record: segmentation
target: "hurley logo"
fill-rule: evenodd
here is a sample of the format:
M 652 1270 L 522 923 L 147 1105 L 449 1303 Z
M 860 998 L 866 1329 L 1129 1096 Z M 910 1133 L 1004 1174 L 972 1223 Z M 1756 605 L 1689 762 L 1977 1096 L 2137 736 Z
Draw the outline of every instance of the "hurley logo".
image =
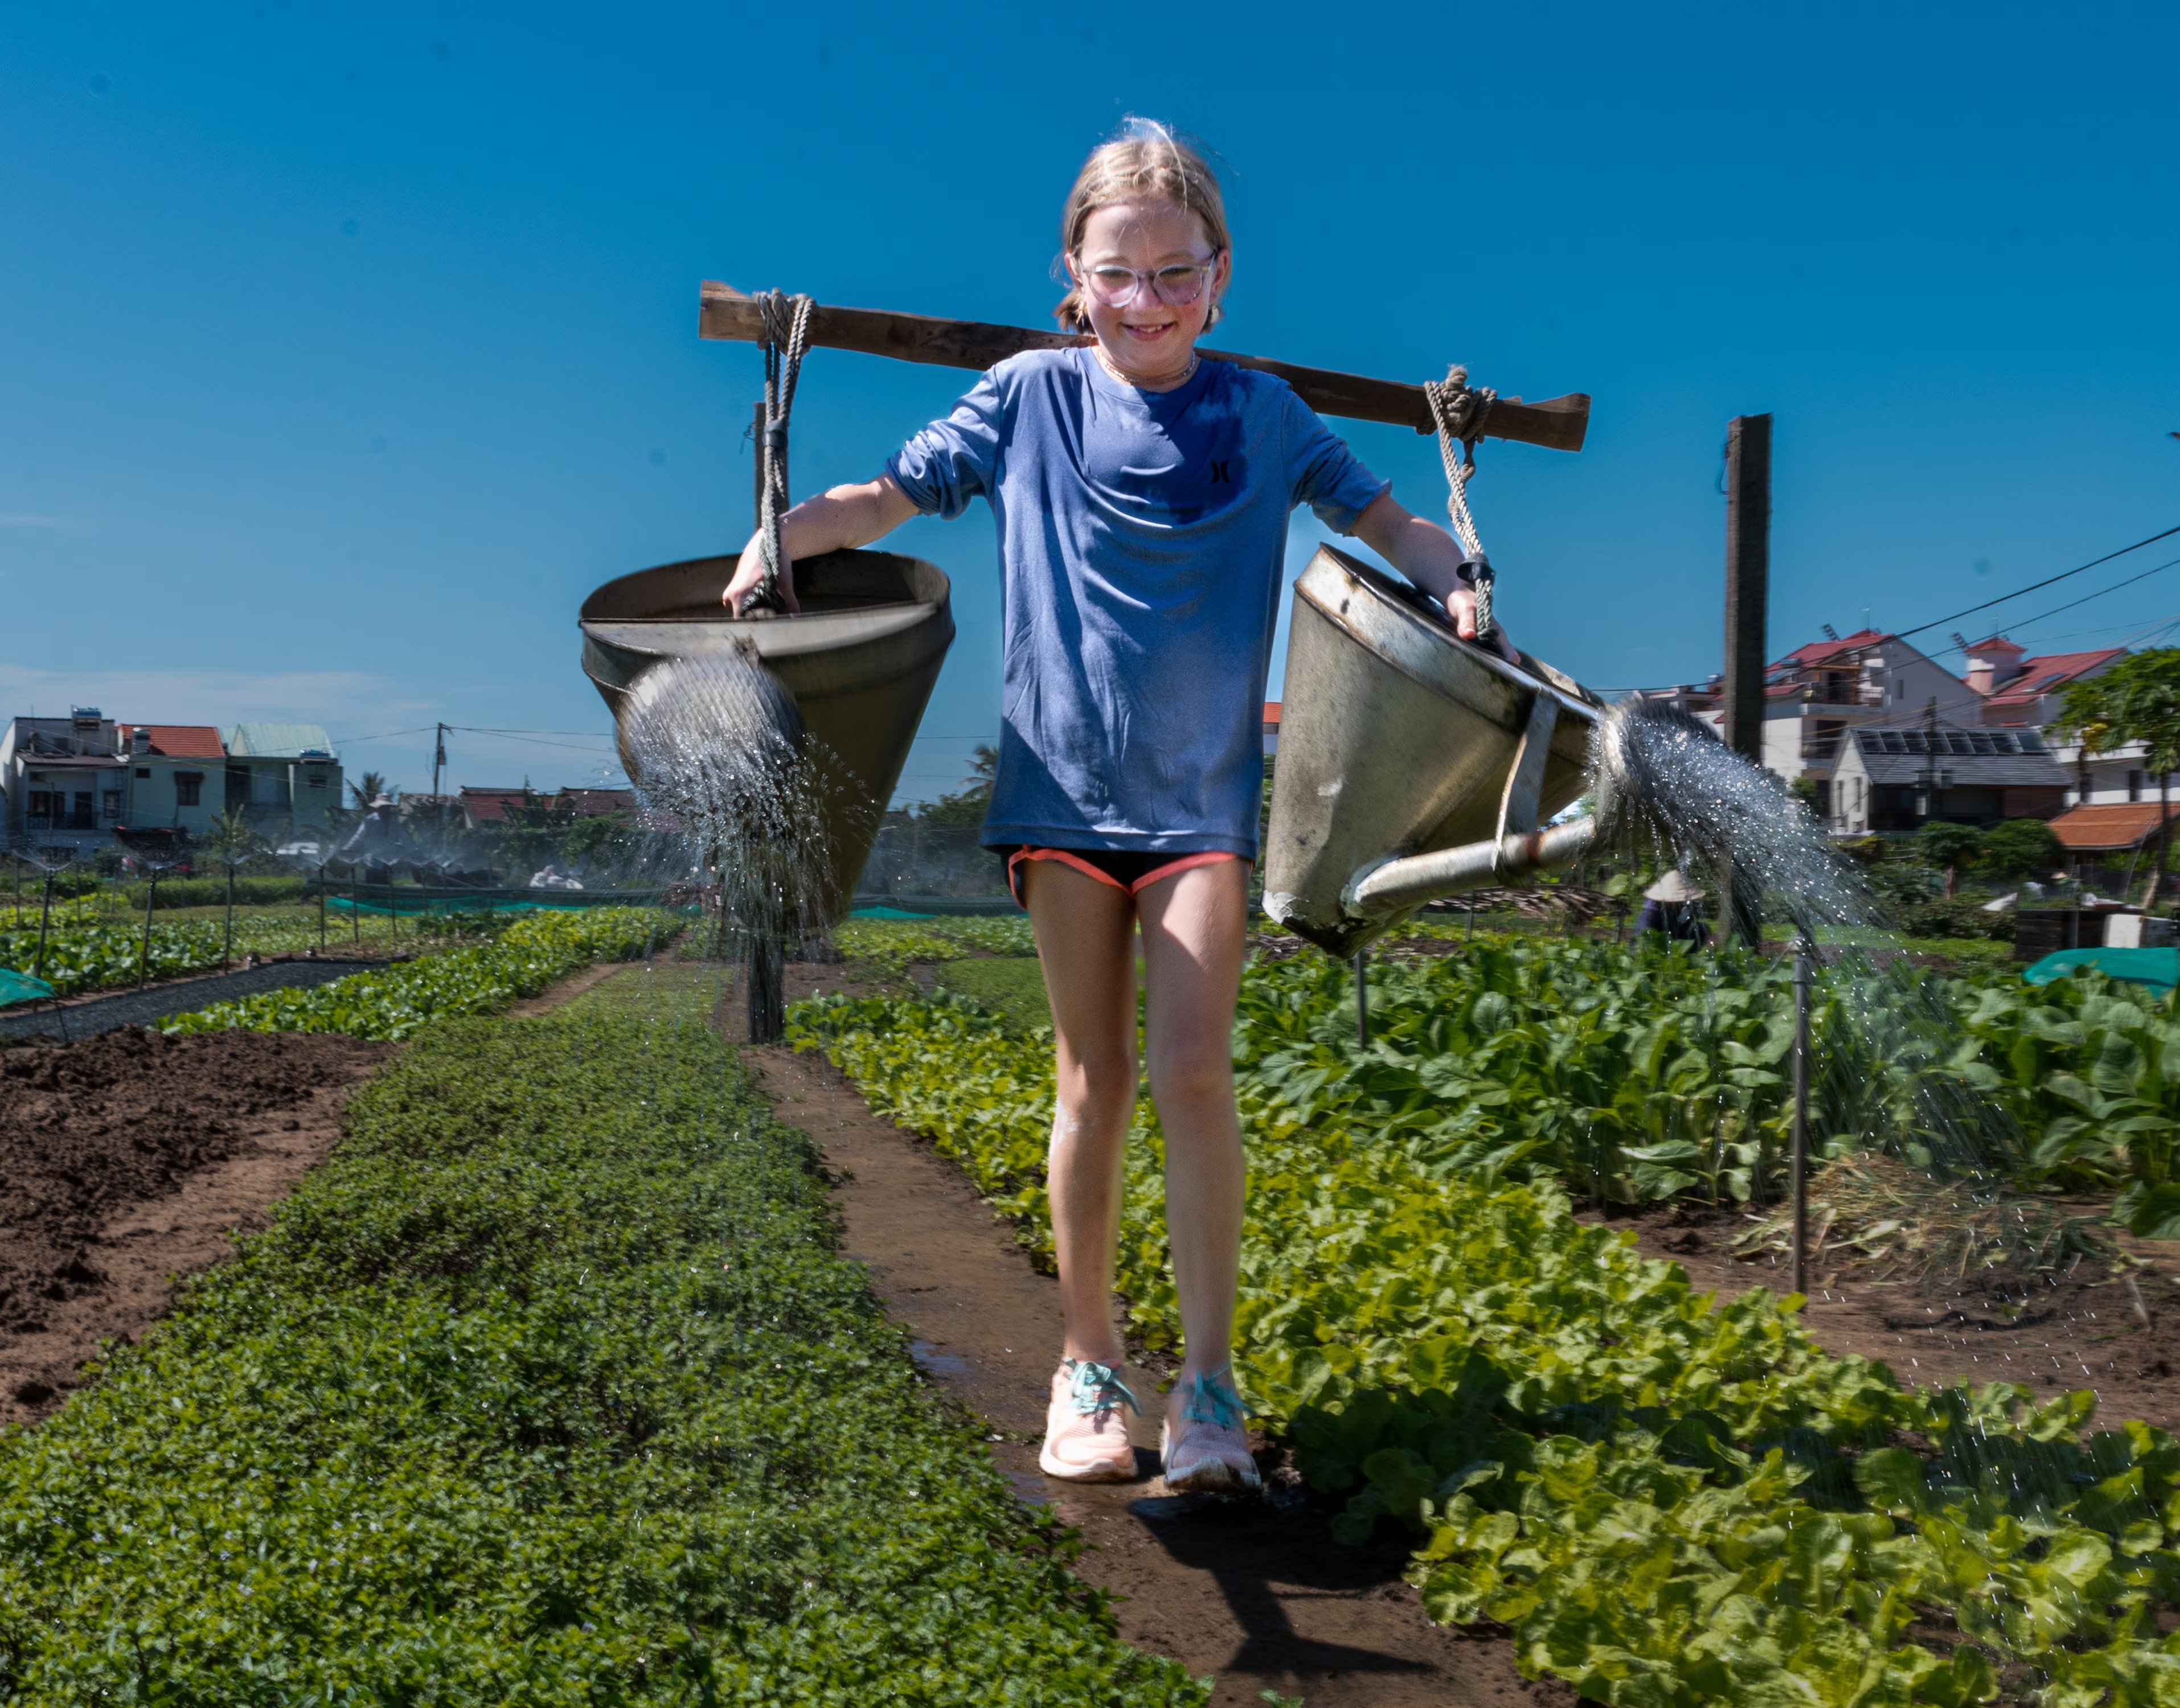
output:
M 1214 460 L 1210 463 L 1210 484 L 1231 483 L 1228 460 Z

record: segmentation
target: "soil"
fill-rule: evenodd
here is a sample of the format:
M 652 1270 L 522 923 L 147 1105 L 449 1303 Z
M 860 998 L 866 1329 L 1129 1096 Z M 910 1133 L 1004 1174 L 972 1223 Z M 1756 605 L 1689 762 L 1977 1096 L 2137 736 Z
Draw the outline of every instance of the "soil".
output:
M 1145 1396 L 1150 1420 L 1131 1420 L 1140 1480 L 1127 1485 L 1082 1486 L 1045 1479 L 1035 1462 L 1061 1328 L 1056 1282 L 1043 1274 L 951 1162 L 873 1113 L 847 1079 L 820 1057 L 772 1046 L 746 1049 L 781 1118 L 813 1135 L 837 1184 L 846 1252 L 865 1262 L 889 1310 L 913 1332 L 922 1365 L 953 1398 L 986 1422 L 994 1459 L 1030 1503 L 1051 1505 L 1086 1540 L 1076 1573 L 1114 1596 L 1122 1639 L 1218 1678 L 1214 1702 L 1256 1705 L 1269 1689 L 1321 1708 L 1445 1704 L 1504 1707 L 1577 1700 L 1564 1685 L 1522 1680 L 1504 1635 L 1434 1626 L 1401 1575 L 1411 1551 L 1396 1537 L 1364 1550 L 1335 1545 L 1326 1527 L 1329 1511 L 1299 1490 L 1269 1446 L 1259 1458 L 1272 1475 L 1270 1498 L 1247 1502 L 1168 1493 L 1157 1474 L 1157 1402 Z M 790 966 L 790 1000 L 852 984 L 844 968 Z M 719 1014 L 729 1041 L 745 1035 L 736 991 Z
M 347 1098 L 399 1046 L 328 1035 L 216 1032 L 173 1039 L 132 1027 L 66 1045 L 35 1044 L 0 1050 L 0 1427 L 35 1423 L 62 1405 L 102 1340 L 139 1337 L 169 1309 L 186 1278 L 230 1257 L 235 1236 L 262 1227 L 268 1212 L 337 1143 Z M 627 968 L 606 963 L 588 968 L 509 1011 L 517 1019 L 546 1013 Z
M 2117 1238 L 2134 1285 L 2115 1275 L 2112 1263 L 2089 1257 L 2068 1271 L 2000 1286 L 1885 1277 L 1873 1264 L 1829 1256 L 1814 1263 L 1803 1321 L 1828 1352 L 1884 1361 L 1902 1381 L 1924 1385 L 2006 1381 L 2029 1384 L 2041 1399 L 2088 1387 L 2097 1393 L 2099 1421 L 2110 1427 L 2130 1419 L 2180 1431 L 2180 1244 Z M 1737 1216 L 1682 1207 L 1649 1206 L 1638 1211 L 1585 1212 L 1582 1218 L 1632 1230 L 1644 1255 L 1680 1262 L 1697 1288 L 1729 1299 L 1759 1285 L 1781 1294 L 1792 1291 L 1791 1269 L 1779 1253 L 1742 1260 L 1727 1248 L 1749 1225 Z
M 31 1045 L 0 1052 L 0 1424 L 34 1422 L 60 1405 L 102 1338 L 140 1335 L 173 1301 L 175 1276 L 202 1269 L 228 1255 L 231 1234 L 261 1225 L 264 1211 L 332 1149 L 346 1094 L 395 1047 L 328 1035 L 207 1034 L 178 1039 L 131 1029 L 64 1046 Z

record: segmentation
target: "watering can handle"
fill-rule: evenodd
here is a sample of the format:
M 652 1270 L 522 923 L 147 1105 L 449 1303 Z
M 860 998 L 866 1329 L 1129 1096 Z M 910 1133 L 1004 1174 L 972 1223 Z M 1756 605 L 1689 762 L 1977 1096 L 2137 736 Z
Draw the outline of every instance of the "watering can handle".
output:
M 1490 645 L 1494 634 L 1493 593 L 1495 574 L 1484 550 L 1466 496 L 1466 485 L 1475 471 L 1475 445 L 1497 395 L 1489 387 L 1469 387 L 1466 367 L 1455 364 L 1443 382 L 1425 382 L 1422 388 L 1433 416 L 1449 488 L 1448 514 L 1453 533 L 1463 549 L 1462 577 L 1475 592 L 1475 635 L 1478 644 Z
M 778 584 L 784 558 L 779 525 L 788 507 L 788 426 L 801 364 L 806 351 L 812 299 L 803 294 L 790 298 L 776 290 L 762 293 L 757 299 L 762 314 L 765 381 L 762 427 L 756 447 L 759 475 L 758 524 L 766 568 L 763 577 L 745 602 L 744 616 L 784 614 L 786 607 Z

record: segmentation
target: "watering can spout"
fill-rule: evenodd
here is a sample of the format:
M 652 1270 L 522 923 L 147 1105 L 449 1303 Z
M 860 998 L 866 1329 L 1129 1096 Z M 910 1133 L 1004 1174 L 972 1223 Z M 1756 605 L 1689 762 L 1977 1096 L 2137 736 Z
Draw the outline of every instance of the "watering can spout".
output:
M 1593 729 L 1605 711 L 1601 700 L 1579 684 L 1526 654 L 1515 664 L 1457 637 L 1436 601 L 1327 546 L 1319 550 L 1296 583 L 1265 860 L 1265 910 L 1326 952 L 1345 957 L 1367 947 L 1428 899 L 1521 880 L 1539 869 L 1579 859 L 1596 835 L 1593 819 L 1549 822 L 1585 791 Z
M 1358 920 L 1395 919 L 1425 902 L 1477 889 L 1517 883 L 1539 869 L 1574 864 L 1586 854 L 1596 838 L 1597 820 L 1588 816 L 1538 831 L 1513 834 L 1430 853 L 1385 861 L 1356 876 L 1342 898 L 1348 915 Z

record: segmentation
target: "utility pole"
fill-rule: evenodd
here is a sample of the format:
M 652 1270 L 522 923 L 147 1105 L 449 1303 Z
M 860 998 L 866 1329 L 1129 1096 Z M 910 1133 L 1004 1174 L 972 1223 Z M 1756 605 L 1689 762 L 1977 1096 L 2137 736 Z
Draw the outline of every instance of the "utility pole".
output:
M 1726 447 L 1726 634 L 1722 678 L 1723 733 L 1729 747 L 1759 768 L 1764 765 L 1766 645 L 1768 618 L 1768 549 L 1771 500 L 1772 416 L 1765 414 L 1734 418 L 1729 424 Z M 1724 873 L 1730 935 L 1752 947 L 1760 941 L 1760 876 L 1730 862 Z
M 441 773 L 447 762 L 444 744 L 444 737 L 449 727 L 443 721 L 436 725 L 435 751 L 433 762 L 432 790 L 436 809 L 440 792 Z

